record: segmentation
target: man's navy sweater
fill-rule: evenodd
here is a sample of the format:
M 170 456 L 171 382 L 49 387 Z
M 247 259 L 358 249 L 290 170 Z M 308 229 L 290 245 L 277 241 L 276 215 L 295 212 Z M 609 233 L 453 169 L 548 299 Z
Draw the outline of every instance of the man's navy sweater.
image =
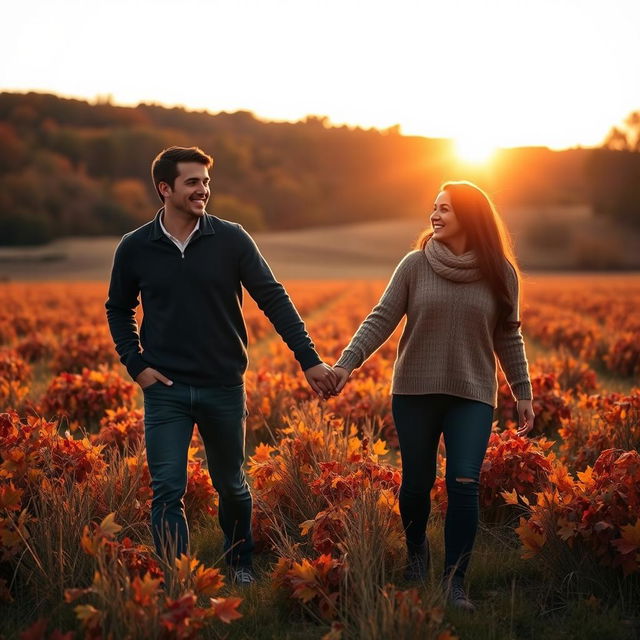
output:
M 304 370 L 321 363 L 303 322 L 284 288 L 275 278 L 250 235 L 240 225 L 205 214 L 198 229 L 183 253 L 162 231 L 160 224 L 161 209 L 152 221 L 123 236 L 115 252 L 108 298 L 106 304 L 108 323 L 120 358 L 133 380 L 145 367 L 153 367 L 172 380 L 196 386 L 240 385 L 247 366 L 247 334 L 242 312 L 242 285 L 246 288 L 286 343 Z M 144 314 L 139 336 L 134 316 L 140 294 Z

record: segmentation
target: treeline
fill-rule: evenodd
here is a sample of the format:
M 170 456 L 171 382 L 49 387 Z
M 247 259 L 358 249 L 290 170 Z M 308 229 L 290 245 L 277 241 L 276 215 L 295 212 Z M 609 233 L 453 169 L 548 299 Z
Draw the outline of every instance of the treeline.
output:
M 536 204 L 597 202 L 602 211 L 609 207 L 607 182 L 601 180 L 602 167 L 591 162 L 593 151 L 577 149 L 555 153 L 543 147 L 502 151 L 489 173 L 478 175 L 459 165 L 450 140 L 402 136 L 396 128 L 383 130 L 330 126 L 325 118 L 310 117 L 299 123 L 263 122 L 247 112 L 211 114 L 145 104 L 132 108 L 61 98 L 53 95 L 0 93 L 0 244 L 37 244 L 65 235 L 120 234 L 148 220 L 160 205 L 150 179 L 150 161 L 160 150 L 171 145 L 197 145 L 214 156 L 213 197 L 208 210 L 221 217 L 239 221 L 250 230 L 295 228 L 425 214 L 442 180 L 462 177 L 479 180 L 503 204 L 517 203 Z M 621 162 L 619 153 L 637 159 L 637 151 L 607 150 L 597 161 L 609 167 Z

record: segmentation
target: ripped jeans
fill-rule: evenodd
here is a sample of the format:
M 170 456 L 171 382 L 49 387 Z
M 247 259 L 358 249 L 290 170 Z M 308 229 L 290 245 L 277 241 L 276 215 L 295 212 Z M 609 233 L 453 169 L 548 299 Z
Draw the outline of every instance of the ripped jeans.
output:
M 444 577 L 452 572 L 464 578 L 477 531 L 479 515 L 479 476 L 491 432 L 493 406 L 482 402 L 444 394 L 404 395 L 394 394 L 392 398 L 392 412 L 400 444 L 403 472 L 399 499 L 401 515 L 409 549 L 421 547 L 425 543 L 426 529 L 431 507 L 430 493 L 436 477 L 437 453 L 441 432 L 444 436 L 446 452 L 446 481 L 448 504 L 445 522 L 445 552 Z

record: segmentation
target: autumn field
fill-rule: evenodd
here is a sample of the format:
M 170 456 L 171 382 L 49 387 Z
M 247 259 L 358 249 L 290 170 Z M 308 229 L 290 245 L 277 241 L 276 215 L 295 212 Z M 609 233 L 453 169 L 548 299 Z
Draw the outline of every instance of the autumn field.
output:
M 151 492 L 143 444 L 142 395 L 118 362 L 105 320 L 105 282 L 0 282 L 0 630 L 3 638 L 208 638 L 369 639 L 638 638 L 640 630 L 640 275 L 533 275 L 525 276 L 522 315 L 534 393 L 536 425 L 529 438 L 514 435 L 514 403 L 504 379 L 500 378 L 499 405 L 481 477 L 481 526 L 469 572 L 469 594 L 479 607 L 474 615 L 446 608 L 437 586 L 443 559 L 443 519 L 446 508 L 443 450 L 433 494 L 429 534 L 434 559 L 428 581 L 418 586 L 403 583 L 404 542 L 397 500 L 401 471 L 390 407 L 389 384 L 400 330 L 353 376 L 341 396 L 322 402 L 313 398 L 295 360 L 249 297 L 244 304 L 250 339 L 250 368 L 247 374 L 247 470 L 253 493 L 258 583 L 245 591 L 226 584 L 216 501 L 196 429 L 190 453 L 186 507 L 192 534 L 192 555 L 170 563 L 154 556 L 149 526 Z M 332 364 L 384 288 L 384 280 L 292 280 L 286 285 L 323 359 Z

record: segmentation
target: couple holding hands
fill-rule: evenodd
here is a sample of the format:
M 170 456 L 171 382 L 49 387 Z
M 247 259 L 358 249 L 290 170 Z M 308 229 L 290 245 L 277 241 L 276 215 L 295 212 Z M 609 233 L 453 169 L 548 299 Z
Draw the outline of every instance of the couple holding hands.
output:
M 152 162 L 152 179 L 163 205 L 153 220 L 124 236 L 115 251 L 106 309 L 110 329 L 120 359 L 144 393 L 145 441 L 153 494 L 151 524 L 157 552 L 187 553 L 189 536 L 183 501 L 187 483 L 187 454 L 195 422 L 198 426 L 205 448 L 212 483 L 219 495 L 219 521 L 224 534 L 226 557 L 232 579 L 242 585 L 253 583 L 251 521 L 252 497 L 243 471 L 246 407 L 243 377 L 247 366 L 247 335 L 242 313 L 242 286 L 250 293 L 297 359 L 312 390 L 324 398 L 341 392 L 351 373 L 387 340 L 405 315 L 406 325 L 399 343 L 392 381 L 392 411 L 402 456 L 402 481 L 399 500 L 407 547 L 406 579 L 416 581 L 426 578 L 430 557 L 426 531 L 440 435 L 445 435 L 448 505 L 445 522 L 445 558 L 442 583 L 451 604 L 470 611 L 475 608 L 462 586 L 478 526 L 480 469 L 487 448 L 497 396 L 496 357 L 517 401 L 520 436 L 533 429 L 532 393 L 519 317 L 519 275 L 508 237 L 493 204 L 483 191 L 469 182 L 446 182 L 435 198 L 429 228 L 397 266 L 379 302 L 366 317 L 333 368 L 321 361 L 298 313 L 282 285 L 275 278 L 251 237 L 241 226 L 206 213 L 213 159 L 196 147 L 172 147 L 161 152 Z M 139 296 L 144 315 L 139 333 L 135 317 Z

